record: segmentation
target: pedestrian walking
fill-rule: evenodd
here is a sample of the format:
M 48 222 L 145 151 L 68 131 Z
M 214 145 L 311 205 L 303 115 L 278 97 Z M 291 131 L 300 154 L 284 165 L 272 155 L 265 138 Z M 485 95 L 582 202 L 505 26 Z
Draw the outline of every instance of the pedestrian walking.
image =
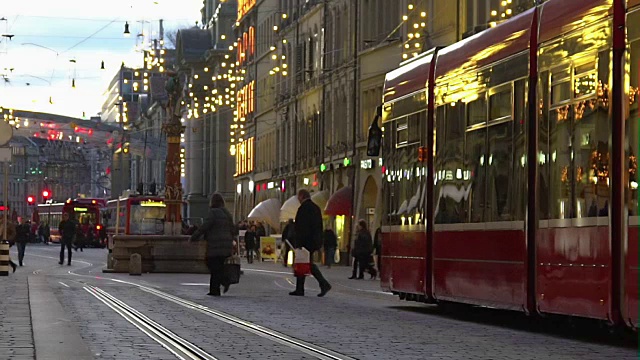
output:
M 325 255 L 325 263 L 328 269 L 330 268 L 335 256 L 335 252 L 337 247 L 337 237 L 335 233 L 332 229 L 325 229 L 323 236 L 323 243 Z
M 79 248 L 82 253 L 86 242 L 86 235 L 88 231 L 88 223 L 85 222 L 84 224 L 78 224 L 77 231 L 76 229 L 75 246 L 75 251 L 77 252 Z
M 366 221 L 361 219 L 358 223 L 357 228 L 357 235 L 352 253 L 355 260 L 352 275 L 350 279 L 356 278 L 356 271 L 358 271 L 357 279 L 364 279 L 364 274 L 368 269 L 373 279 L 375 271 L 371 271 L 372 268 L 370 264 L 371 254 L 372 256 L 373 247 L 371 235 L 367 227 Z M 356 268 L 355 261 L 358 264 Z
M 44 233 L 44 223 L 40 223 L 38 227 L 37 233 L 38 237 L 38 242 L 47 243 L 45 242 Z
M 14 223 L 10 220 L 8 220 L 6 228 L 6 235 L 7 235 L 5 240 L 9 242 L 11 247 L 15 242 L 16 232 L 16 227 Z M 0 236 L 4 236 L 5 226 L 4 219 L 0 215 Z M 17 266 L 11 259 L 9 254 L 9 263 L 12 268 L 14 273 L 16 272 Z
M 248 263 L 253 263 L 254 258 L 255 254 L 256 242 L 256 226 L 252 225 L 245 233 L 244 239 L 245 243 L 245 247 L 246 255 Z
M 320 297 L 324 296 L 331 290 L 331 286 L 328 281 L 324 278 L 317 265 L 313 263 L 313 252 L 320 250 L 322 241 L 322 230 L 323 226 L 321 210 L 316 204 L 311 201 L 310 193 L 304 189 L 300 189 L 297 195 L 298 199 L 301 204 L 297 211 L 295 219 L 295 242 L 293 245 L 297 248 L 304 248 L 310 252 L 311 272 L 318 282 L 320 287 L 321 291 L 318 295 Z M 304 296 L 304 292 L 305 276 L 296 276 L 296 290 L 288 294 L 295 296 Z
M 61 246 L 60 255 L 60 259 L 59 263 L 61 266 L 64 262 L 64 252 L 66 247 L 68 255 L 68 265 L 71 266 L 72 252 L 72 247 L 77 230 L 77 225 L 75 221 L 70 217 L 69 213 L 63 213 L 62 218 L 63 219 L 60 223 L 58 227 L 59 232 L 61 236 L 60 242 Z
M 208 295 L 213 296 L 221 296 L 220 286 L 223 286 L 223 294 L 229 290 L 230 284 L 229 280 L 225 277 L 224 268 L 225 260 L 232 255 L 233 249 L 233 240 L 237 232 L 232 216 L 225 207 L 225 203 L 222 195 L 218 193 L 214 193 L 211 197 L 210 202 L 210 211 L 202 226 L 198 228 L 190 238 L 189 241 L 197 241 L 203 234 L 207 244 L 206 260 L 210 275 L 210 286 Z
M 18 225 L 16 229 L 16 235 L 15 240 L 18 251 L 18 260 L 19 266 L 24 266 L 24 259 L 26 247 L 27 244 L 30 240 L 30 234 L 31 228 L 27 221 L 23 220 L 22 224 Z
M 45 244 L 47 244 L 47 246 L 50 242 L 50 227 L 48 223 L 45 224 L 44 232 Z

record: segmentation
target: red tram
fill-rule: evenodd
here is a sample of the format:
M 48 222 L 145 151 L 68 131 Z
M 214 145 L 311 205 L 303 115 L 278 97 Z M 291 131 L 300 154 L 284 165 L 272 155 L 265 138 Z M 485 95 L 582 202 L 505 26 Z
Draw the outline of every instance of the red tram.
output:
M 104 246 L 105 244 L 100 243 L 100 239 L 99 232 L 103 226 L 102 223 L 101 211 L 106 205 L 105 199 L 89 198 L 79 198 L 72 200 L 70 199 L 63 203 L 58 203 L 38 204 L 38 211 L 43 222 L 49 223 L 50 229 L 50 237 L 52 242 L 59 242 L 60 236 L 58 226 L 62 218 L 62 213 L 68 213 L 78 222 L 80 226 L 90 226 L 90 231 L 94 232 L 92 238 L 98 241 L 94 244 L 87 244 L 94 246 Z
M 640 151 L 640 115 L 638 111 L 640 80 L 640 0 L 629 0 L 626 8 L 612 5 L 613 0 L 549 1 L 492 28 L 445 48 L 432 49 L 386 75 L 382 110 L 384 171 L 381 273 L 383 289 L 399 295 L 401 299 L 432 302 L 450 301 L 537 313 L 559 314 L 599 319 L 613 323 L 638 327 L 638 228 L 639 222 L 637 156 Z
M 115 235 L 117 226 L 117 233 L 123 235 L 157 235 L 164 234 L 164 221 L 166 210 L 166 206 L 163 197 L 138 195 L 134 196 L 125 197 L 108 201 L 104 216 L 107 227 L 107 234 Z

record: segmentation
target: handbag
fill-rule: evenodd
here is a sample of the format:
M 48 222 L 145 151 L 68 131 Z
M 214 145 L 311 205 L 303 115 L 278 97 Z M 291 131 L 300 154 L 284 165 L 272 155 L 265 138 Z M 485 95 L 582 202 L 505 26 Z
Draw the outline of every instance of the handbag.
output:
M 336 249 L 334 253 L 334 259 L 333 259 L 335 264 L 338 264 L 340 261 L 340 251 Z
M 294 257 L 293 268 L 294 276 L 299 277 L 311 275 L 311 267 L 310 254 L 308 250 L 304 248 L 294 249 Z
M 233 255 L 225 259 L 224 268 L 224 274 L 225 278 L 229 284 L 238 284 L 240 279 L 241 269 L 240 265 L 241 261 L 239 256 Z

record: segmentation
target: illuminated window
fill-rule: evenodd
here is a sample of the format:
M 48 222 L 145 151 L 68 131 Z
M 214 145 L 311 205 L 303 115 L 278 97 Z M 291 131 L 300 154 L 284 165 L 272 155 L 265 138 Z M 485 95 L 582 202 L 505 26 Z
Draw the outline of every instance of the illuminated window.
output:
M 244 141 L 237 145 L 236 155 L 236 176 L 248 173 L 253 171 L 253 166 L 254 141 L 253 137 Z

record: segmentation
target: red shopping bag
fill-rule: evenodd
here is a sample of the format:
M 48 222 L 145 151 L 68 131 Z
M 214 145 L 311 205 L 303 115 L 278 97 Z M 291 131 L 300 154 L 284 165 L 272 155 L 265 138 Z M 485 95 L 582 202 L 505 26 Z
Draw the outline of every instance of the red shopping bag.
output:
M 311 275 L 311 268 L 310 255 L 309 251 L 304 248 L 294 249 L 294 259 L 293 268 L 294 276 L 298 277 Z

